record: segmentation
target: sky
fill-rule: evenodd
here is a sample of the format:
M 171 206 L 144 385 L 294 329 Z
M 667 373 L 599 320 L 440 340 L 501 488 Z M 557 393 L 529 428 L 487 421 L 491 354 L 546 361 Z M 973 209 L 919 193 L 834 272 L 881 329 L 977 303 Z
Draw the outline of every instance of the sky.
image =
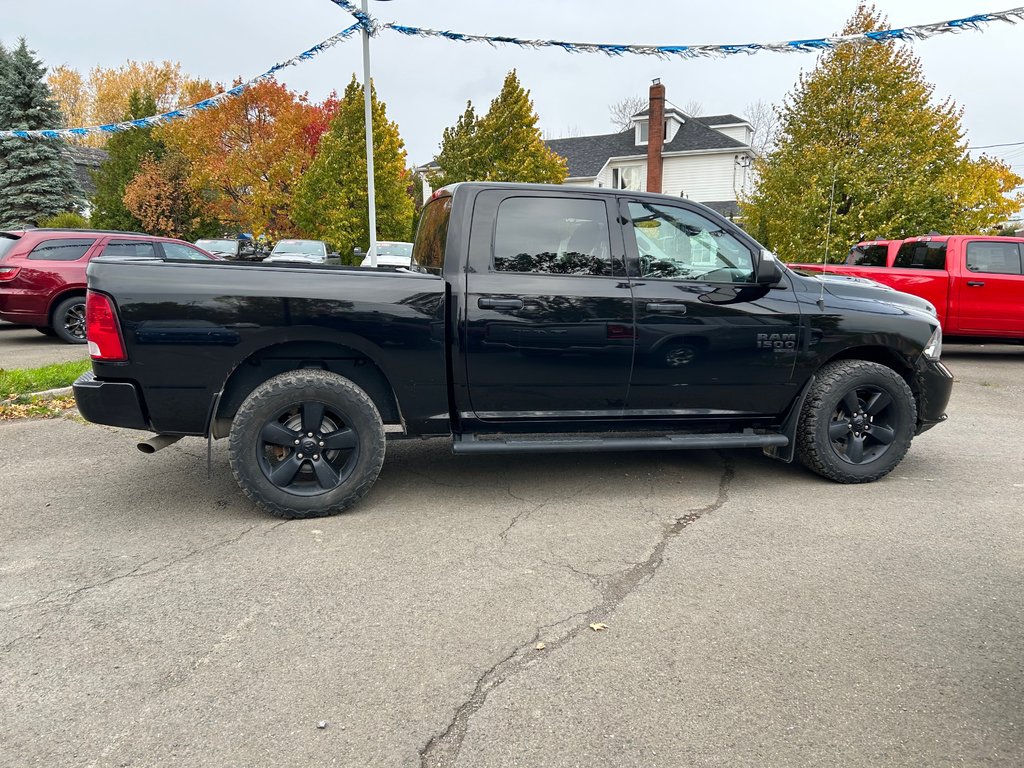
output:
M 505 74 L 514 67 L 532 97 L 542 131 L 547 138 L 613 132 L 608 106 L 630 95 L 645 95 L 653 78 L 662 78 L 670 103 L 700 102 L 704 114 L 743 113 L 752 101 L 778 102 L 793 88 L 801 71 L 812 70 L 818 57 L 809 53 L 738 55 L 725 59 L 667 60 L 637 56 L 614 57 L 403 37 L 386 30 L 371 42 L 372 69 L 377 90 L 404 139 L 411 164 L 424 164 L 436 154 L 444 128 L 454 123 L 469 99 L 482 113 L 499 90 Z M 22 35 L 47 66 L 67 65 L 85 72 L 94 66 L 115 67 L 129 60 L 177 60 L 190 75 L 221 82 L 252 77 L 353 23 L 351 17 L 327 0 L 173 0 L 169 2 L 129 0 L 50 0 L 44 4 L 0 0 L 0 42 L 9 47 Z M 733 0 L 727 4 L 682 0 L 438 0 L 370 0 L 370 12 L 382 21 L 470 33 L 608 43 L 677 44 L 761 42 L 819 37 L 837 33 L 856 8 L 856 0 Z M 1024 70 L 1024 26 L 995 23 L 981 31 L 938 37 L 912 44 L 938 100 L 950 97 L 964 110 L 962 123 L 971 146 L 1024 142 L 1021 74 Z M 316 101 L 342 89 L 362 67 L 361 43 L 357 37 L 284 72 L 278 79 Z M 876 5 L 888 18 L 890 27 L 941 21 L 1013 7 L 1010 0 L 882 0 Z M 1005 160 L 1024 176 L 1024 145 L 984 150 Z

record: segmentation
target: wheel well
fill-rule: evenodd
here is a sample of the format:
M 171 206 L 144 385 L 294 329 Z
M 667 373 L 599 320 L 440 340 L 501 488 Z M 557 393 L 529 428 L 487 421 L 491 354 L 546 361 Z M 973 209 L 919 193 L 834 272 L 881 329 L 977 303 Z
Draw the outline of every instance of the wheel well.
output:
M 214 438 L 228 435 L 231 422 L 240 405 L 257 386 L 280 373 L 303 368 L 315 368 L 330 371 L 343 376 L 362 388 L 373 401 L 386 425 L 399 423 L 401 419 L 397 401 L 392 386 L 378 366 L 364 354 L 344 345 L 320 342 L 288 342 L 259 350 L 241 362 L 229 376 L 220 399 L 213 428 Z
M 47 313 L 48 320 L 51 326 L 53 325 L 54 315 L 56 309 L 60 303 L 69 298 L 80 296 L 84 298 L 86 295 L 86 290 L 83 288 L 74 288 L 63 292 L 54 297 L 51 301 Z
M 874 362 L 890 368 L 898 373 L 907 383 L 914 395 L 920 411 L 920 388 L 915 375 L 913 365 L 903 356 L 891 348 L 875 346 L 867 346 L 863 347 L 856 347 L 844 350 L 827 361 L 828 362 L 847 359 Z

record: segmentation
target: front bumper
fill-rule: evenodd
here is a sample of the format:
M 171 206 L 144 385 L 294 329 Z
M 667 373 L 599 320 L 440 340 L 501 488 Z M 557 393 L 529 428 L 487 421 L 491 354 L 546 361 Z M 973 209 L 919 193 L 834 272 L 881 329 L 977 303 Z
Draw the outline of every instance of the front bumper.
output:
M 920 434 L 925 431 L 946 420 L 947 416 L 945 411 L 951 395 L 954 378 L 952 373 L 939 361 L 931 361 L 921 356 L 918 361 L 915 372 L 918 398 L 918 424 L 916 434 Z
M 73 390 L 79 412 L 86 420 L 96 423 L 127 428 L 152 431 L 144 410 L 141 397 L 136 386 L 129 382 L 113 382 L 97 380 L 90 370 L 78 378 L 73 385 Z

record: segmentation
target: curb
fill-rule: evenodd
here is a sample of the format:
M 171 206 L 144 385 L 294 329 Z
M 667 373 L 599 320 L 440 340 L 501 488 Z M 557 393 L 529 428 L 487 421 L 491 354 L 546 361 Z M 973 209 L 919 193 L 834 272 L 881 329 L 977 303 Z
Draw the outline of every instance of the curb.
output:
M 22 399 L 41 397 L 46 398 L 52 398 L 66 396 L 73 394 L 73 386 L 68 386 L 37 392 L 20 394 L 13 398 L 8 398 L 0 401 L 0 405 L 6 405 L 14 403 Z

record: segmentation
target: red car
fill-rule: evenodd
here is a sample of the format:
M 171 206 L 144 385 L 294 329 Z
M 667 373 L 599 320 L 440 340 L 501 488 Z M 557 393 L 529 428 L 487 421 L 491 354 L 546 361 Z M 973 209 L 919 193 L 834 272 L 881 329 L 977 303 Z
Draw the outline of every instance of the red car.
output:
M 92 258 L 102 255 L 126 257 L 158 258 L 166 260 L 210 260 L 214 257 L 190 244 L 174 239 L 127 232 L 47 229 L 42 228 L 17 231 L 0 231 L 0 320 L 34 326 L 43 334 L 56 336 L 68 343 L 85 343 L 85 312 L 86 268 Z

